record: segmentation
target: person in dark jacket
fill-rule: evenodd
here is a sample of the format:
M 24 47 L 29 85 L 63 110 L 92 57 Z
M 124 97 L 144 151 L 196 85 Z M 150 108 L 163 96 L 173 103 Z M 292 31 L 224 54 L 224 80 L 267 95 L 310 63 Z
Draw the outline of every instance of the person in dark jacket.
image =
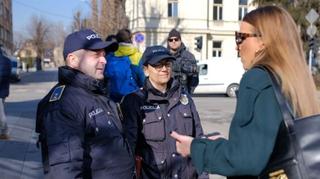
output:
M 147 47 L 142 57 L 141 62 L 144 66 L 144 71 L 147 78 L 146 79 L 143 89 L 125 96 L 121 104 L 121 108 L 123 113 L 124 119 L 125 132 L 130 143 L 136 154 L 142 157 L 142 165 L 141 178 L 146 179 L 159 179 L 170 178 L 193 179 L 199 176 L 190 162 L 191 158 L 184 158 L 176 153 L 175 142 L 169 135 L 170 131 L 175 130 L 186 135 L 194 137 L 202 136 L 203 132 L 198 113 L 194 103 L 189 94 L 180 86 L 179 82 L 171 78 L 172 61 L 176 59 L 169 54 L 168 50 L 161 46 Z
M 59 80 L 57 85 L 38 103 L 36 132 L 40 133 L 40 138 L 44 168 L 45 178 L 54 178 L 69 179 L 73 178 L 96 179 L 130 179 L 134 178 L 134 157 L 126 138 L 122 135 L 123 130 L 115 103 L 106 97 L 103 81 L 104 76 L 103 73 L 106 62 L 105 53 L 111 51 L 115 51 L 118 45 L 114 42 L 103 42 L 96 33 L 89 29 L 83 29 L 67 36 L 65 40 L 63 54 L 67 65 L 59 68 L 58 74 Z
M 0 139 L 5 139 L 3 140 L 9 139 L 7 122 L 7 118 L 6 117 L 4 108 L 6 96 L 7 98 L 9 95 L 10 78 L 11 72 L 11 60 L 3 54 L 2 50 L 0 50 Z
M 176 29 L 172 29 L 169 33 L 167 41 L 167 47 L 172 55 L 177 59 L 173 62 L 173 70 L 172 68 L 174 78 L 178 80 L 183 87 L 184 87 L 191 95 L 199 83 L 199 78 L 196 61 L 194 55 L 187 50 L 186 47 L 182 41 L 180 31 L 179 33 Z
M 235 33 L 235 38 L 238 51 L 241 57 L 241 61 L 246 72 L 241 80 L 237 100 L 237 106 L 230 127 L 228 139 L 217 137 L 209 139 L 194 139 L 188 136 L 180 135 L 176 132 L 172 132 L 172 136 L 177 140 L 176 144 L 178 152 L 184 156 L 191 156 L 192 162 L 198 170 L 236 178 L 259 178 L 260 174 L 264 172 L 277 142 L 278 133 L 284 124 L 281 108 L 275 96 L 271 80 L 266 72 L 256 66 L 263 66 L 268 69 L 278 78 L 281 90 L 291 106 L 294 115 L 298 118 L 318 114 L 320 113 L 320 108 L 315 86 L 314 82 L 305 62 L 304 52 L 298 29 L 290 14 L 285 9 L 275 6 L 264 6 L 251 11 L 245 16 L 240 24 L 240 31 Z M 287 178 L 286 174 L 287 168 L 279 168 L 277 172 L 269 173 L 269 178 Z

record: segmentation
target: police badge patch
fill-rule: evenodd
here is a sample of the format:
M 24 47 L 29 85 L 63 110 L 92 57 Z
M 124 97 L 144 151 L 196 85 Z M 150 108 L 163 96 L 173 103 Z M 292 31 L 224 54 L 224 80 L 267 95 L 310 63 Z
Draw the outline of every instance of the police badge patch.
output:
M 62 86 L 58 86 L 56 87 L 51 95 L 49 102 L 51 102 L 59 100 L 61 97 L 65 87 L 65 85 L 60 85 Z
M 184 105 L 187 105 L 189 102 L 188 98 L 186 94 L 182 94 L 180 98 L 180 102 Z

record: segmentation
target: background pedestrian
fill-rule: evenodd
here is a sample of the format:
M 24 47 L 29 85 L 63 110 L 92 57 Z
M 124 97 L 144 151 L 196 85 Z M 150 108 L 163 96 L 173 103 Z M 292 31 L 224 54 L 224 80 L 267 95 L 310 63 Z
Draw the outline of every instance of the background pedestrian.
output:
M 141 54 L 137 47 L 132 44 L 132 32 L 128 29 L 120 29 L 116 35 L 116 40 L 119 44 L 119 47 L 117 51 L 113 53 L 107 54 L 107 60 L 108 62 L 105 69 L 105 76 L 107 79 L 110 98 L 116 102 L 121 102 L 122 97 L 139 89 L 143 84 L 145 78 L 142 69 L 139 64 L 141 56 Z
M 9 139 L 8 131 L 7 118 L 5 112 L 5 100 L 9 95 L 10 80 L 11 70 L 11 60 L 7 57 L 5 55 L 1 49 L 0 50 L 0 139 L 5 139 L 3 140 Z
M 185 90 L 192 94 L 199 82 L 199 79 L 196 60 L 193 54 L 186 49 L 186 47 L 182 41 L 180 31 L 179 33 L 176 29 L 172 29 L 169 33 L 167 41 L 167 47 L 172 55 L 177 59 L 173 63 L 173 77 L 179 81 L 181 85 L 185 88 Z

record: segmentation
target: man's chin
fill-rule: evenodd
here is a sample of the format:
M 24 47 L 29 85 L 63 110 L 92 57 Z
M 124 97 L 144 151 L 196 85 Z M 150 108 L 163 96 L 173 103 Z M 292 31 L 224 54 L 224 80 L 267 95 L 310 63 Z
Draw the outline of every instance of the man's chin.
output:
M 95 78 L 95 79 L 100 80 L 104 80 L 104 76 L 103 75 L 101 76 L 102 75 L 97 75 Z

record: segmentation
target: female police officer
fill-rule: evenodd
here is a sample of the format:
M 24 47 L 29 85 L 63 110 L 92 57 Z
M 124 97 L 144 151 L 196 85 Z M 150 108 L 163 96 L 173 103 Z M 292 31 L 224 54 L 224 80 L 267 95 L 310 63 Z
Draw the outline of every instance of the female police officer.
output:
M 141 60 L 146 78 L 143 89 L 130 94 L 125 97 L 121 104 L 122 110 L 124 117 L 124 125 L 127 136 L 132 147 L 136 149 L 136 154 L 142 157 L 142 165 L 141 178 L 195 178 L 199 177 L 190 161 L 190 158 L 184 158 L 176 153 L 175 140 L 169 136 L 170 131 L 175 130 L 186 135 L 196 137 L 200 136 L 203 132 L 200 122 L 198 113 L 190 96 L 180 87 L 179 83 L 171 78 L 171 73 L 172 61 L 176 59 L 169 54 L 168 50 L 161 46 L 154 46 L 146 48 Z

